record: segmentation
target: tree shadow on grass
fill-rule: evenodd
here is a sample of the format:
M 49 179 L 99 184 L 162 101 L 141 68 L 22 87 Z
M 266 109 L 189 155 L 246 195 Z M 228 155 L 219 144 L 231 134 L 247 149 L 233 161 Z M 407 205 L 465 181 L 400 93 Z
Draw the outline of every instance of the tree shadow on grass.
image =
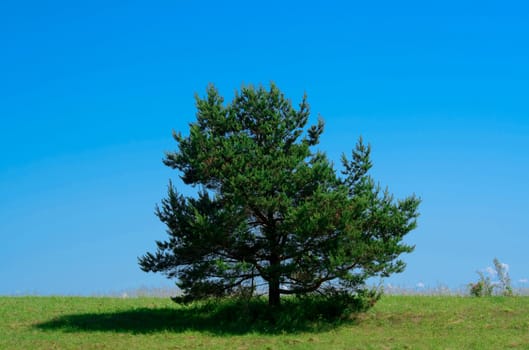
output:
M 249 333 L 274 334 L 280 333 L 321 332 L 330 330 L 346 323 L 355 323 L 355 317 L 339 317 L 335 314 L 318 312 L 317 307 L 312 309 L 301 309 L 307 305 L 299 304 L 284 305 L 278 309 L 269 309 L 265 303 L 259 302 L 243 302 L 209 301 L 188 305 L 177 305 L 173 308 L 138 308 L 130 310 L 101 313 L 97 312 L 90 313 L 68 314 L 35 325 L 39 330 L 53 331 L 57 330 L 65 332 L 92 332 L 96 331 L 144 334 L 167 331 L 174 332 L 197 331 L 210 333 L 216 335 L 237 335 Z

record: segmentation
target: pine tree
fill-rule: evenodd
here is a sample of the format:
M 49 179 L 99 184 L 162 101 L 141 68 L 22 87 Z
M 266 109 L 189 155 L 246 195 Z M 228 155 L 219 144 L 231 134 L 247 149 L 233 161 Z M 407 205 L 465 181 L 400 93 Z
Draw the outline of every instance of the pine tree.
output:
M 308 128 L 309 107 L 305 96 L 296 110 L 275 85 L 269 88 L 248 86 L 241 89 L 230 104 L 226 104 L 214 86 L 210 85 L 205 98 L 196 97 L 197 119 L 190 126 L 189 134 L 173 133 L 179 150 L 166 154 L 164 164 L 180 172 L 183 182 L 200 189 L 195 197 L 183 197 L 170 182 L 167 196 L 156 210 L 158 218 L 167 225 L 169 237 L 167 241 L 157 241 L 157 251 L 140 257 L 139 264 L 144 271 L 159 272 L 178 280 L 178 285 L 188 298 L 228 295 L 242 288 L 252 289 L 261 283 L 268 286 L 269 305 L 279 305 L 281 294 L 303 294 L 336 290 L 355 293 L 362 289 L 368 277 L 385 276 L 404 270 L 405 264 L 398 258 L 400 254 L 412 252 L 414 247 L 403 243 L 403 237 L 415 228 L 420 200 L 414 196 L 397 201 L 387 190 L 382 190 L 367 173 L 371 167 L 370 148 L 360 138 L 350 157 L 342 156 L 343 170 L 339 176 L 324 153 L 314 150 L 324 129 L 323 120 Z

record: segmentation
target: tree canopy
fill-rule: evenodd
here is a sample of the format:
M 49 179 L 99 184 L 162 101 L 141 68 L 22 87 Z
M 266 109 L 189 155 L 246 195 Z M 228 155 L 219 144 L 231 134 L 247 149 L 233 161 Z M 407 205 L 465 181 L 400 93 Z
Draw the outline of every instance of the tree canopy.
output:
M 342 173 L 337 173 L 333 164 L 323 152 L 314 149 L 324 129 L 323 119 L 308 127 L 309 107 L 305 95 L 296 109 L 275 85 L 271 84 L 270 88 L 246 86 L 236 93 L 231 103 L 226 104 L 214 86 L 210 85 L 204 98 L 196 97 L 196 121 L 190 124 L 189 135 L 173 132 L 178 151 L 166 153 L 164 164 L 179 171 L 184 184 L 197 187 L 197 196 L 185 197 L 170 182 L 167 196 L 156 209 L 156 214 L 167 227 L 168 240 L 156 242 L 157 250 L 139 258 L 140 267 L 145 271 L 164 273 L 169 278 L 174 278 L 185 295 L 191 298 L 226 295 L 244 288 L 252 290 L 261 284 L 268 287 L 269 305 L 280 305 L 280 294 L 303 294 L 336 290 L 354 293 L 363 288 L 367 278 L 401 272 L 405 266 L 398 256 L 413 251 L 414 247 L 403 243 L 404 236 L 415 228 L 420 200 L 413 195 L 398 201 L 369 176 L 371 147 L 359 139 L 349 157 L 342 155 Z

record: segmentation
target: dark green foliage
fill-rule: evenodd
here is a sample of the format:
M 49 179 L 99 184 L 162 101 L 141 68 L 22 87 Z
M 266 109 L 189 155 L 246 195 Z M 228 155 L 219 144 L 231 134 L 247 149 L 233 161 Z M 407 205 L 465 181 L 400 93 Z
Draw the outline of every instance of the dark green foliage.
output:
M 170 183 L 167 197 L 157 209 L 157 216 L 168 226 L 169 240 L 157 243 L 158 249 L 154 254 L 148 253 L 138 260 L 143 271 L 161 272 L 172 278 L 177 278 L 186 298 L 191 299 L 228 295 L 242 291 L 251 293 L 262 285 L 268 285 L 269 305 L 280 305 L 280 294 L 339 293 L 356 295 L 364 290 L 364 281 L 370 276 L 385 276 L 404 270 L 404 263 L 398 259 L 400 254 L 411 252 L 414 248 L 402 242 L 403 237 L 415 227 L 419 200 L 413 196 L 397 201 L 387 190 L 383 191 L 368 174 L 370 167 L 370 148 L 360 140 L 353 151 L 351 160 L 344 156 L 342 176 L 338 176 L 331 163 L 323 153 L 311 150 L 318 142 L 324 126 L 321 118 L 315 126 L 307 127 L 309 107 L 304 96 L 297 111 L 274 84 L 269 89 L 244 87 L 227 106 L 213 86 L 208 87 L 206 98 L 196 98 L 197 120 L 190 125 L 190 135 L 174 134 L 179 150 L 166 154 L 164 164 L 180 171 L 184 183 L 201 188 L 196 198 L 184 198 Z

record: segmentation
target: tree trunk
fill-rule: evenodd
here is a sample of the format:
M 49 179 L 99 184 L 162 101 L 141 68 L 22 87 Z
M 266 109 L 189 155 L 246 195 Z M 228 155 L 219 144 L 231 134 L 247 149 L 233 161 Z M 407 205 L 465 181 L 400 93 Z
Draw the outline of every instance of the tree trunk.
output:
M 280 304 L 280 289 L 279 278 L 274 278 L 269 281 L 269 306 L 279 306 Z
M 269 306 L 280 306 L 280 260 L 278 254 L 272 253 L 269 260 L 270 264 L 270 278 L 268 282 L 269 286 Z

